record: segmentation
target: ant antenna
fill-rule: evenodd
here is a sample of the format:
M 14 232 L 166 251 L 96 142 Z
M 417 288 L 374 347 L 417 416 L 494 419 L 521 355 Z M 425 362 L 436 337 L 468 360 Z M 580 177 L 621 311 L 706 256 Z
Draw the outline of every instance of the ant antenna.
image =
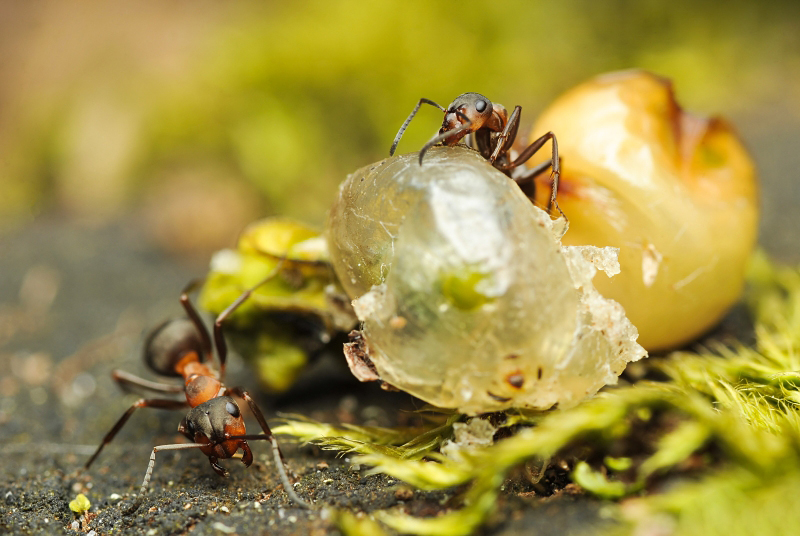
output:
M 425 98 L 421 98 L 411 113 L 402 125 L 395 137 L 390 150 L 390 156 L 393 156 L 397 146 L 407 127 L 418 111 L 423 103 L 438 107 L 441 111 L 446 112 L 445 108 L 432 100 Z
M 215 343 L 220 363 L 220 379 L 224 378 L 225 369 L 225 365 L 227 357 L 227 344 L 225 340 L 222 328 L 223 323 L 233 311 L 234 311 L 245 301 L 251 296 L 254 291 L 279 275 L 286 261 L 286 257 L 280 257 L 278 262 L 271 272 L 255 285 L 243 292 L 238 298 L 219 314 L 215 320 L 213 330 Z

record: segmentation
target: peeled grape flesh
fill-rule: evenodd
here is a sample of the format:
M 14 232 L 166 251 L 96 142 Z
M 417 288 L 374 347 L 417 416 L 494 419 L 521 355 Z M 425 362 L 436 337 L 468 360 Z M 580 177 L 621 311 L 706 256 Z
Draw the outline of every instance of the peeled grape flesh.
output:
M 356 171 L 343 183 L 330 214 L 326 234 L 332 266 L 353 303 L 370 359 L 382 381 L 438 406 L 454 408 L 470 414 L 516 407 L 542 408 L 572 406 L 607 384 L 614 383 L 627 363 L 646 355 L 636 341 L 637 333 L 618 304 L 599 295 L 590 282 L 599 267 L 611 275 L 618 270 L 617 249 L 586 246 L 562 247 L 559 240 L 565 228 L 563 219 L 554 221 L 532 203 L 516 184 L 473 151 L 463 147 L 435 147 L 427 153 L 421 166 L 417 154 L 395 156 Z

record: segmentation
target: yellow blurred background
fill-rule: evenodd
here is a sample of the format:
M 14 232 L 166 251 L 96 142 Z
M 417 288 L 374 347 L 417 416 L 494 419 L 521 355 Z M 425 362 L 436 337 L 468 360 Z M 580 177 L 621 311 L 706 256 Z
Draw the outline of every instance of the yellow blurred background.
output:
M 96 226 L 126 218 L 141 222 L 164 248 L 179 252 L 205 253 L 230 244 L 245 223 L 263 215 L 283 214 L 321 225 L 338 185 L 349 172 L 386 156 L 395 132 L 421 96 L 446 105 L 461 92 L 477 91 L 508 107 L 523 105 L 523 125 L 530 125 L 540 110 L 559 93 L 597 73 L 632 67 L 646 68 L 674 80 L 680 102 L 693 111 L 730 117 L 754 149 L 767 185 L 765 221 L 800 230 L 800 216 L 786 215 L 800 200 L 797 183 L 791 175 L 800 163 L 796 148 L 800 126 L 800 2 L 639 1 L 477 2 L 295 0 L 291 2 L 142 0 L 130 2 L 44 0 L 20 2 L 6 0 L 0 5 L 0 228 L 8 232 L 45 213 Z M 439 128 L 441 113 L 424 107 L 400 144 L 400 153 L 418 149 Z M 785 244 L 773 236 L 767 240 L 779 251 Z

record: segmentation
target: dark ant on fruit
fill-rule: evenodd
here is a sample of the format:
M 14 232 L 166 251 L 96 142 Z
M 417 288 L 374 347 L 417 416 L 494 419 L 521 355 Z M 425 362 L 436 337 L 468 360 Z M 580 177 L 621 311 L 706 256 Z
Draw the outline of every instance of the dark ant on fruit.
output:
M 154 467 L 156 452 L 197 448 L 207 456 L 214 471 L 221 476 L 228 476 L 228 471 L 219 465 L 218 460 L 232 458 L 238 451 L 242 450 L 241 461 L 248 467 L 254 459 L 247 440 L 265 440 L 271 443 L 274 460 L 283 487 L 290 499 L 301 507 L 310 508 L 295 492 L 289 480 L 280 448 L 261 411 L 249 393 L 241 387 L 225 387 L 224 382 L 227 348 L 222 329 L 224 320 L 243 303 L 260 284 L 246 291 L 216 318 L 213 328 L 213 341 L 198 312 L 191 302 L 189 295 L 200 283 L 192 282 L 182 291 L 180 300 L 187 316 L 167 321 L 152 331 L 145 343 L 144 358 L 147 365 L 157 374 L 168 377 L 183 377 L 185 386 L 150 381 L 120 370 L 112 371 L 112 378 L 120 384 L 158 393 L 184 393 L 186 400 L 158 398 L 142 398 L 135 402 L 122 416 L 106 435 L 84 467 L 88 469 L 108 443 L 112 441 L 137 408 L 154 408 L 176 410 L 190 408 L 177 429 L 192 442 L 160 445 L 153 448 L 141 488 L 133 504 L 125 513 L 131 513 L 138 508 L 148 487 Z M 248 435 L 239 407 L 232 396 L 245 400 L 264 434 Z M 219 371 L 212 367 L 214 347 L 219 361 Z
M 557 139 L 553 132 L 547 132 L 532 143 L 519 154 L 515 154 L 512 148 L 516 138 L 520 122 L 521 106 L 516 106 L 510 116 L 504 107 L 477 93 L 462 93 L 446 108 L 427 98 L 421 98 L 411 113 L 399 129 L 390 149 L 390 156 L 393 155 L 400 140 L 408 126 L 423 104 L 435 106 L 445 113 L 442 125 L 437 134 L 423 146 L 419 153 L 419 161 L 422 166 L 425 153 L 432 147 L 438 144 L 452 147 L 470 134 L 468 144 L 477 151 L 495 167 L 515 181 L 530 198 L 534 198 L 535 188 L 534 178 L 551 168 L 552 183 L 551 196 L 548 205 L 548 214 L 555 207 L 563 218 L 565 217 L 556 200 L 560 170 Z M 520 167 L 550 140 L 553 154 L 550 159 L 529 170 Z

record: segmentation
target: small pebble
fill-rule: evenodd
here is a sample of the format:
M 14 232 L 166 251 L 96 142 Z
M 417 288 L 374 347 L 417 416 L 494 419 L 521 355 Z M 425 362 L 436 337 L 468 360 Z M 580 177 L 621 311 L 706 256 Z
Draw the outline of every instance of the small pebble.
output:
M 225 513 L 229 513 L 230 511 L 228 507 L 226 506 L 222 506 L 218 509 L 221 511 Z
M 403 317 L 399 316 L 393 316 L 389 321 L 389 325 L 392 329 L 399 330 L 404 328 L 407 324 L 407 319 Z
M 339 405 L 339 409 L 346 412 L 353 413 L 358 407 L 358 400 L 355 396 L 351 395 L 346 395 L 340 399 Z
M 71 523 L 71 529 L 77 531 L 79 530 L 80 526 L 79 522 L 76 520 Z
M 36 387 L 31 389 L 30 389 L 28 393 L 32 403 L 36 405 L 43 405 L 47 403 L 48 397 L 48 393 L 46 389 L 42 387 Z
M 109 500 L 116 501 L 123 499 L 121 498 L 123 497 L 116 493 L 112 493 L 109 497 Z
M 401 487 L 395 491 L 395 498 L 399 500 L 409 500 L 413 498 L 413 491 L 409 488 L 405 487 Z
M 216 522 L 212 524 L 212 528 L 220 532 L 222 532 L 226 534 L 231 534 L 236 532 L 236 531 L 235 527 L 230 527 L 220 522 Z

